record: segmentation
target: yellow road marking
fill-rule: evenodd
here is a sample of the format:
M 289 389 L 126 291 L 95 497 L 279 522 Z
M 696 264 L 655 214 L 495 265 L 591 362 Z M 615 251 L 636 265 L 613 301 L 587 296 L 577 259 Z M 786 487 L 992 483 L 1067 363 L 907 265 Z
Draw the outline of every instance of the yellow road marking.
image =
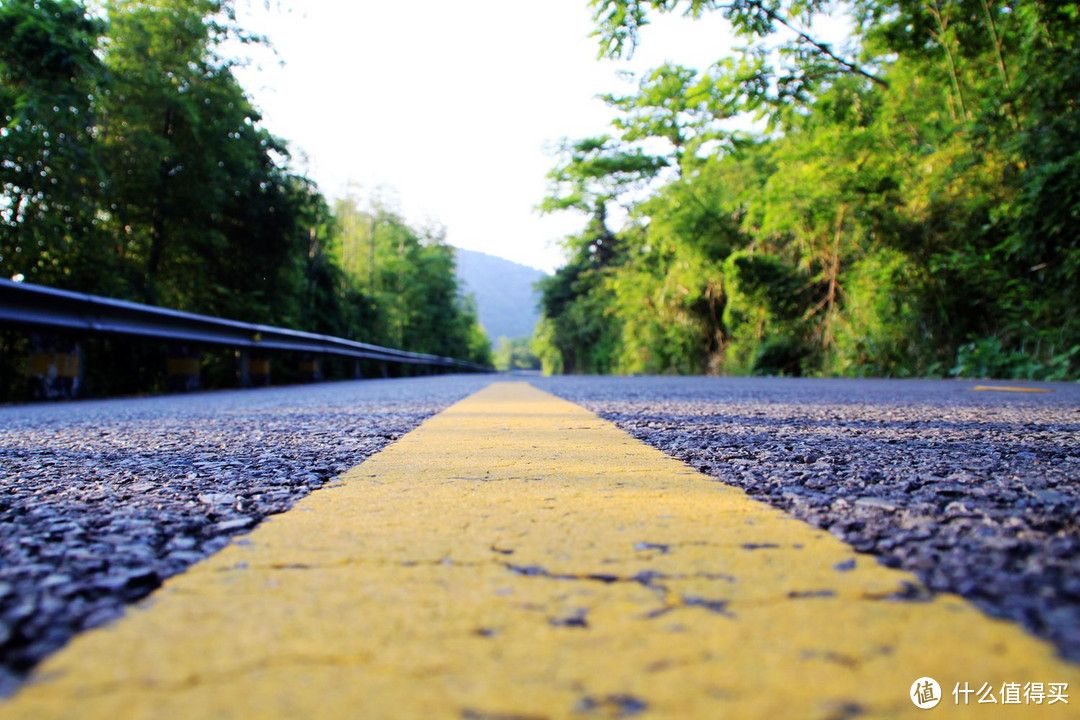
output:
M 908 697 L 913 680 L 933 676 L 942 686 L 941 717 L 989 717 L 983 706 L 954 706 L 954 684 L 1001 689 L 1004 683 L 1069 683 L 1072 704 L 1018 708 L 1014 715 L 1065 717 L 1080 699 L 1080 671 L 1055 657 L 1052 648 L 1005 622 L 989 619 L 955 596 L 908 602 L 891 597 L 918 584 L 912 575 L 885 568 L 830 536 L 704 477 L 582 409 L 523 384 L 501 382 L 455 405 L 345 475 L 165 586 L 111 627 L 85 633 L 41 666 L 33 683 L 0 709 L 0 718 L 158 719 L 193 718 L 751 718 L 924 717 Z
M 985 386 L 979 385 L 973 387 L 972 390 L 977 391 L 990 391 L 1009 392 L 1032 393 L 1048 393 L 1053 391 L 1045 388 L 1039 388 L 1016 386 Z

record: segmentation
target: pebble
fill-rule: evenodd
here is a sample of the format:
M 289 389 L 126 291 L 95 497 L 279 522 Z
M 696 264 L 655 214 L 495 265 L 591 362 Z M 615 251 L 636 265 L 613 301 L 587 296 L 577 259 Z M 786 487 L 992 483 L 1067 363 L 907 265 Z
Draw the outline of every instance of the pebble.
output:
M 882 497 L 865 496 L 857 498 L 854 503 L 856 508 L 881 510 L 887 512 L 895 512 L 897 509 L 897 503 Z
M 219 534 L 230 534 L 236 531 L 250 527 L 256 523 L 258 519 L 251 517 L 244 517 L 215 523 L 212 527 L 212 532 Z

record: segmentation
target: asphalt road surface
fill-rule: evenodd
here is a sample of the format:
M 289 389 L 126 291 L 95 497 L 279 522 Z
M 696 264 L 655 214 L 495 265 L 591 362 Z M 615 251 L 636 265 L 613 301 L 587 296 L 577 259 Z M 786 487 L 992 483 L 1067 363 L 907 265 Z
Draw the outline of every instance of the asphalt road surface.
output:
M 1054 385 L 1043 394 L 977 391 L 973 382 L 869 381 L 690 378 L 534 378 L 536 386 L 587 407 L 655 447 L 829 532 L 887 564 L 914 571 L 931 591 L 958 592 L 991 615 L 1012 619 L 1055 645 L 1066 658 L 1080 662 L 1080 386 Z M 0 682 L 0 689 L 11 693 L 31 667 L 78 632 L 118 617 L 124 605 L 149 594 L 165 579 L 224 546 L 228 541 L 381 449 L 431 415 L 488 384 L 491 378 L 469 376 L 362 382 L 151 398 L 0 408 Z

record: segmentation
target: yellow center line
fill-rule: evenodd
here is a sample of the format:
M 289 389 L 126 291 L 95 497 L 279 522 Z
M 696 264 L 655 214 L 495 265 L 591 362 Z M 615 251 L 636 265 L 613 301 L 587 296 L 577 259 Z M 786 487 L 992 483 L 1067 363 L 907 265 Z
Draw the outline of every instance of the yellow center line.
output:
M 904 600 L 918 584 L 913 575 L 885 568 L 829 535 L 703 476 L 580 408 L 524 384 L 500 382 L 453 406 L 375 456 L 166 585 L 111 627 L 85 633 L 42 665 L 31 684 L 0 709 L 0 718 L 200 718 L 746 718 L 923 717 L 910 698 L 912 682 L 927 675 L 941 684 L 943 717 L 990 717 L 981 705 L 954 705 L 954 684 L 1003 688 L 1005 683 L 1069 683 L 1071 705 L 1017 707 L 1016 716 L 1063 717 L 1080 701 L 1080 673 L 1047 645 L 951 596 Z

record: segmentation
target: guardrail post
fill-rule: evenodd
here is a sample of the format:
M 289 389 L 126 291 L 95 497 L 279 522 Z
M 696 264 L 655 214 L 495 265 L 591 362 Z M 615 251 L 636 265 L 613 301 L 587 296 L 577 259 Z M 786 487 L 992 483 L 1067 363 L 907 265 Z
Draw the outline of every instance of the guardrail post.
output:
M 237 351 L 238 366 L 237 377 L 239 387 L 255 387 L 268 386 L 271 380 L 270 371 L 270 361 L 268 356 L 260 353 L 250 353 L 245 350 Z
M 200 383 L 201 351 L 191 349 L 187 346 L 170 346 L 166 366 L 167 378 L 166 385 L 169 392 L 192 392 L 200 389 Z
M 301 357 L 299 364 L 299 374 L 301 382 L 317 382 L 323 380 L 322 365 L 321 357 L 306 354 Z
M 79 342 L 71 338 L 45 334 L 31 333 L 29 337 L 30 352 L 27 368 L 27 374 L 31 387 L 31 395 L 35 400 L 52 399 L 68 399 L 78 397 L 83 389 L 84 375 L 82 346 Z
M 270 360 L 268 356 L 260 354 L 253 354 L 249 360 L 249 374 L 251 385 L 256 387 L 269 386 L 271 382 Z
M 255 387 L 268 386 L 271 380 L 270 371 L 270 361 L 268 356 L 260 353 L 251 353 L 243 350 L 237 352 L 238 364 L 238 383 L 240 387 Z

